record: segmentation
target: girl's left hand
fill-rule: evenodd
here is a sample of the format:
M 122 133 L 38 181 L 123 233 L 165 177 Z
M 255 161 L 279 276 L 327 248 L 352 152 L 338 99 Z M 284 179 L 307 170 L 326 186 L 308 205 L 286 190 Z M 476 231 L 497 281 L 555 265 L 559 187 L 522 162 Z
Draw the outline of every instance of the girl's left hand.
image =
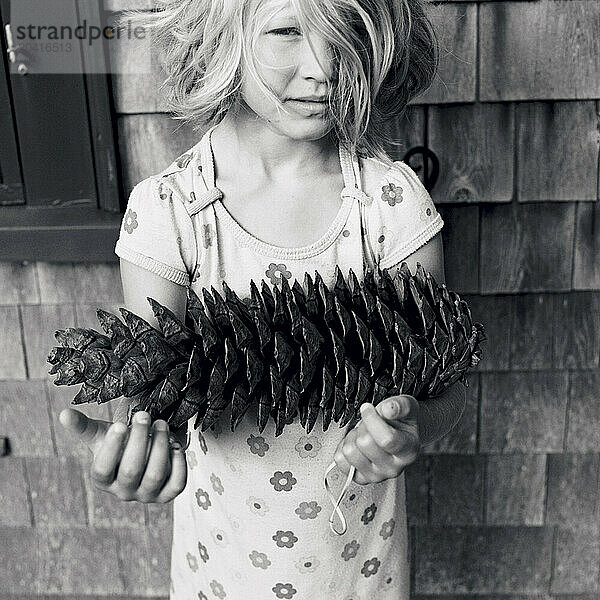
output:
M 361 419 L 355 427 L 349 431 L 339 444 L 334 455 L 334 459 L 339 469 L 347 474 L 352 464 L 356 467 L 354 481 L 359 484 L 377 483 L 400 475 L 406 467 L 415 461 L 419 454 L 421 445 L 418 430 L 418 401 L 411 395 L 403 394 L 384 399 L 376 407 L 369 403 L 361 404 Z

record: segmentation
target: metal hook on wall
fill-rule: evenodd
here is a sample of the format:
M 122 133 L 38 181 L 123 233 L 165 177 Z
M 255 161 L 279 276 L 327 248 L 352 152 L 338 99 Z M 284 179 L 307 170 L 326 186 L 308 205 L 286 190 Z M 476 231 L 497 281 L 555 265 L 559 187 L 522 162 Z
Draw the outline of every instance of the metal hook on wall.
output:
M 431 192 L 438 179 L 440 170 L 439 160 L 432 150 L 424 146 L 417 146 L 408 150 L 403 157 L 402 161 L 409 165 L 418 174 L 422 169 L 424 165 L 423 183 L 428 192 Z M 423 159 L 421 164 L 414 166 L 410 164 L 410 159 L 416 155 L 422 155 Z M 431 162 L 431 171 L 429 170 L 430 160 Z

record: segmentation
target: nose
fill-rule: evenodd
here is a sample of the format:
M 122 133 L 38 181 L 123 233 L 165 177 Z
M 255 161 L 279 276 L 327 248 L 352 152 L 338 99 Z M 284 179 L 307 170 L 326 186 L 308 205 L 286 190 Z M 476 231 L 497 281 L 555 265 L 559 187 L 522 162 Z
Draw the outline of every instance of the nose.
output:
M 330 80 L 333 74 L 333 63 L 331 55 L 331 51 L 328 44 L 322 37 L 313 34 L 304 38 L 302 46 L 302 49 L 298 57 L 299 71 L 301 76 L 305 78 L 310 78 L 324 82 Z

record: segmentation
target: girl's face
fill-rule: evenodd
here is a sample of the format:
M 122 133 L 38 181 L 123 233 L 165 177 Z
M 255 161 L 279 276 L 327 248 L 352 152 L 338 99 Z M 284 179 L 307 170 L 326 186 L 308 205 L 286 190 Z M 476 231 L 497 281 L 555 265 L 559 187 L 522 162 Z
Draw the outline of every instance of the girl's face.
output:
M 326 99 L 333 72 L 331 52 L 323 38 L 314 33 L 301 30 L 299 22 L 292 8 L 287 4 L 266 21 L 264 16 L 258 20 L 264 25 L 259 29 L 255 50 L 257 72 L 283 105 L 278 107 L 259 85 L 246 68 L 241 87 L 242 98 L 247 106 L 260 118 L 267 122 L 271 129 L 290 138 L 306 140 L 318 139 L 324 136 L 331 128 Z M 281 0 L 265 0 L 259 10 L 260 14 L 267 15 L 282 4 Z M 321 102 L 310 102 L 296 99 L 314 97 Z M 309 43 L 309 38 L 314 50 Z

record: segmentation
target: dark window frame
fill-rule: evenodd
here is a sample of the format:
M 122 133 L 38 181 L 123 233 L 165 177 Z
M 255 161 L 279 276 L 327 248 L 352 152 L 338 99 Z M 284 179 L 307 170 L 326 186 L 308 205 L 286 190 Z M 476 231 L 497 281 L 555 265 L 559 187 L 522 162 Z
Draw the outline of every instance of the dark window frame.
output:
M 26 205 L 24 198 L 22 169 L 19 154 L 19 144 L 9 80 L 20 75 L 11 75 L 7 57 L 3 23 L 1 33 L 0 96 L 0 162 L 5 185 L 0 185 L 3 203 L 0 207 L 0 261 L 42 260 L 56 262 L 117 262 L 114 249 L 122 219 L 122 198 L 119 162 L 115 141 L 117 135 L 109 76 L 102 64 L 97 70 L 102 72 L 82 74 L 88 115 L 87 120 L 93 165 L 97 203 L 69 205 L 68 197 L 60 206 Z M 77 0 L 76 7 L 80 21 L 95 19 L 103 9 L 101 0 L 94 2 Z M 84 59 L 88 65 L 92 61 L 107 61 L 106 57 L 91 53 L 87 44 L 81 44 Z M 0 0 L 0 11 L 6 15 L 8 1 Z

